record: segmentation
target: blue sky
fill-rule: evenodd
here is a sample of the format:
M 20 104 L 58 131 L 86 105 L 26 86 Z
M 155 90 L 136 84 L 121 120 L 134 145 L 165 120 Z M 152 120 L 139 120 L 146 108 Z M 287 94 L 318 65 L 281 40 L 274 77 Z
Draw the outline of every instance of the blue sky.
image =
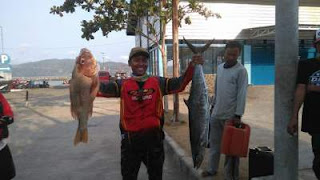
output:
M 11 60 L 11 64 L 19 64 L 27 62 L 33 62 L 46 59 L 56 58 L 60 59 L 65 58 L 70 58 L 74 59 L 78 54 L 81 48 L 85 47 L 91 50 L 98 61 L 102 61 L 102 56 L 107 61 L 127 62 L 128 55 L 130 50 L 134 45 L 135 38 L 131 36 L 126 36 L 125 31 L 110 33 L 106 39 L 99 30 L 95 35 L 95 39 L 88 41 L 81 38 L 81 31 L 80 22 L 84 19 L 91 20 L 91 14 L 80 9 L 72 14 L 66 14 L 62 17 L 56 15 L 50 14 L 50 8 L 54 5 L 60 5 L 65 1 L 61 0 L 0 0 L 0 25 L 3 31 L 4 52 L 10 56 Z M 3 50 L 0 47 L 0 52 Z

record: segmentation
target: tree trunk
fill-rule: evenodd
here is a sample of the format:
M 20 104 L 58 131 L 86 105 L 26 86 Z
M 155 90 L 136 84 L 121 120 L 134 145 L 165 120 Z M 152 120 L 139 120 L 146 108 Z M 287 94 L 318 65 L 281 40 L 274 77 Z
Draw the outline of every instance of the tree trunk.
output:
M 166 23 L 161 23 L 162 25 L 162 30 L 161 35 L 162 33 L 161 42 L 161 47 L 160 49 L 162 57 L 163 69 L 163 75 L 164 77 L 168 77 L 167 70 L 167 57 L 165 40 L 167 39 L 165 39 L 166 29 Z M 164 98 L 164 110 L 167 114 L 168 110 L 168 95 L 165 95 Z
M 172 26 L 173 44 L 173 75 L 174 77 L 178 77 L 179 75 L 179 47 L 178 30 L 178 26 L 179 22 L 178 17 L 178 8 L 179 0 L 173 0 L 172 3 L 172 8 L 173 12 L 172 16 Z M 178 93 L 176 94 L 174 94 L 174 113 L 173 122 L 178 122 L 179 120 L 179 97 Z

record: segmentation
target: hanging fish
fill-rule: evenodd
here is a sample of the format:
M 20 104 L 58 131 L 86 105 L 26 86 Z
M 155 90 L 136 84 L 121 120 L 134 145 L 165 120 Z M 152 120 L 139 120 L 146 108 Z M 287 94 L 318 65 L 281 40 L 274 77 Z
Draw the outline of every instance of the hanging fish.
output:
M 89 49 L 83 48 L 80 52 L 79 56 L 76 58 L 76 62 L 72 74 L 72 79 L 70 80 L 70 84 L 69 88 L 70 92 L 71 110 L 71 114 L 74 119 L 78 120 L 79 124 L 78 123 L 78 128 L 74 140 L 74 145 L 76 145 L 80 142 L 88 143 L 88 134 L 87 125 L 88 119 L 92 116 L 93 106 L 93 102 L 99 89 L 99 80 L 97 74 L 98 69 L 97 67 L 97 63 Z
M 191 150 L 194 166 L 197 170 L 201 165 L 204 158 L 205 149 L 208 145 L 209 141 L 209 130 L 210 108 L 208 94 L 208 88 L 205 79 L 202 65 L 198 64 L 195 67 L 192 79 L 192 82 L 190 91 L 190 95 L 188 100 L 184 100 L 188 108 L 190 137 Z M 197 47 L 193 46 L 190 42 L 183 38 L 185 42 L 191 51 L 195 54 L 200 54 L 209 48 L 213 41 L 213 40 L 207 42 L 205 46 Z

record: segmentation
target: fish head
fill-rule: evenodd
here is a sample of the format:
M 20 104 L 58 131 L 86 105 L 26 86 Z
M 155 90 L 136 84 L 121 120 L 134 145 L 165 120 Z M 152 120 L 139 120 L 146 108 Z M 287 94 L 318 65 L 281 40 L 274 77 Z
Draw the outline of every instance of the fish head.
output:
M 88 77 L 92 77 L 96 75 L 98 70 L 97 62 L 90 50 L 83 48 L 80 52 L 78 58 L 77 56 L 76 62 L 78 73 L 80 73 Z

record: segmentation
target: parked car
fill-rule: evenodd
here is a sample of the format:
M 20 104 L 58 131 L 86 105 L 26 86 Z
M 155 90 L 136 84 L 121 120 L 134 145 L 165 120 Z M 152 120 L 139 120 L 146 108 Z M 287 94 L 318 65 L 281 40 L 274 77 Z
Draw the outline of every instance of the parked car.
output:
M 11 84 L 11 88 L 9 89 L 24 89 L 28 88 L 29 81 L 28 80 L 18 79 L 14 79 Z
M 108 71 L 100 70 L 98 73 L 98 75 L 100 82 L 105 82 L 105 83 L 109 81 L 111 76 L 110 77 L 110 73 Z
M 28 81 L 27 89 L 28 88 L 48 88 L 50 87 L 49 82 L 45 80 L 41 81 L 33 80 L 32 80 Z

